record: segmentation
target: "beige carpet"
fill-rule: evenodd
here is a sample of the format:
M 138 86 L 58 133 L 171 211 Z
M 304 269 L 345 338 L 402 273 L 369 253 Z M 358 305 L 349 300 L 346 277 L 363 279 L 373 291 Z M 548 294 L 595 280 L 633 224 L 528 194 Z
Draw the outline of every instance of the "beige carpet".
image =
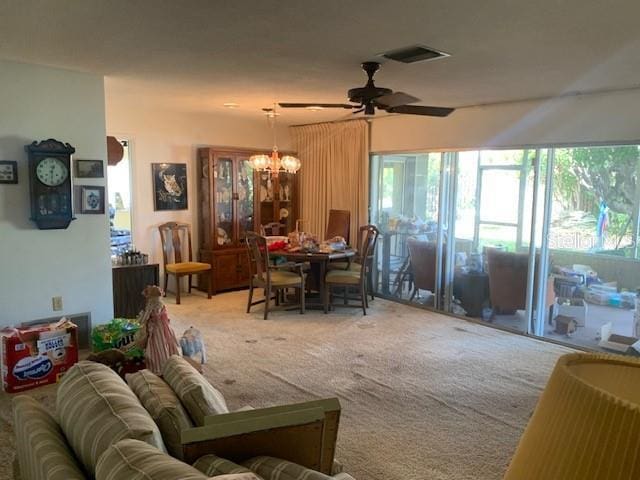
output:
M 304 317 L 294 312 L 274 312 L 268 321 L 262 321 L 260 306 L 250 316 L 244 313 L 246 291 L 216 295 L 211 301 L 196 295 L 185 295 L 181 306 L 175 306 L 171 298 L 166 299 L 177 334 L 193 324 L 205 334 L 209 360 L 205 370 L 206 377 L 224 393 L 231 409 L 249 404 L 258 407 L 330 396 L 339 396 L 343 410 L 339 438 L 338 457 L 357 480 L 389 480 L 500 479 L 556 359 L 568 349 L 500 331 L 487 327 L 378 299 L 371 304 L 370 315 L 364 317 L 358 309 L 341 309 L 326 315 L 320 312 L 309 312 Z M 0 393 L 0 478 L 9 478 L 14 445 L 10 416 L 10 396 Z M 31 390 L 32 395 L 49 403 L 55 393 L 55 386 Z

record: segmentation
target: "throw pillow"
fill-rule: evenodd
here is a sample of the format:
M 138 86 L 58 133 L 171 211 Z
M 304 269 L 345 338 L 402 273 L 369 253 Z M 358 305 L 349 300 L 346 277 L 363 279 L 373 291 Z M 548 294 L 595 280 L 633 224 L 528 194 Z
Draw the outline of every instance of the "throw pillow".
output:
M 180 399 L 182 403 L 197 426 L 203 426 L 205 417 L 211 415 L 224 414 L 229 412 L 223 395 L 216 389 L 194 368 L 180 356 L 174 355 L 169 358 L 166 362 L 163 371 L 164 380 L 168 383 Z
M 213 477 L 220 478 L 219 475 L 245 473 L 251 473 L 251 470 L 248 469 L 231 461 L 224 459 L 212 454 L 208 454 L 199 458 L 192 466 L 208 476 Z
M 105 365 L 88 361 L 81 361 L 72 367 L 64 376 L 59 384 L 56 399 L 56 409 L 60 425 L 69 444 L 90 475 L 94 472 L 99 458 L 109 446 L 125 438 L 137 439 L 148 443 L 156 448 L 166 452 L 158 427 L 132 391 L 127 385 L 115 372 Z
M 183 459 L 181 440 L 181 431 L 193 427 L 193 423 L 172 388 L 159 377 L 149 370 L 145 369 L 125 376 L 127 383 L 158 426 L 169 454 L 178 459 Z
M 266 456 L 258 456 L 243 462 L 243 465 L 258 475 L 266 479 L 291 480 L 296 480 L 300 479 L 309 480 L 331 480 L 332 477 L 316 471 L 308 469 L 300 465 L 282 459 Z M 347 480 L 348 476 L 343 479 Z

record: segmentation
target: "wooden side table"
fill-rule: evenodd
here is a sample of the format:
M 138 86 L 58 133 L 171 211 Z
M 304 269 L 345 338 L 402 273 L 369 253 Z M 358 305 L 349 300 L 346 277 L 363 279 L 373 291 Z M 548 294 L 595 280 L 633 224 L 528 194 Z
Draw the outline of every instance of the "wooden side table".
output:
M 145 299 L 141 293 L 147 285 L 159 285 L 159 264 L 149 264 L 145 265 L 112 266 L 114 313 L 114 318 L 136 318 L 145 305 Z

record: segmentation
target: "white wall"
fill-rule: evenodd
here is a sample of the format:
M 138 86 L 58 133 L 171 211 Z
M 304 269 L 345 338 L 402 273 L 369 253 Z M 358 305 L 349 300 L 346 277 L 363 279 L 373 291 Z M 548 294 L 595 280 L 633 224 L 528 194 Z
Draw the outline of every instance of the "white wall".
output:
M 534 145 L 611 142 L 636 142 L 640 140 L 640 90 L 627 91 L 504 104 L 459 109 L 446 118 L 436 118 L 402 115 L 379 117 L 372 121 L 371 152 L 415 151 L 426 150 L 469 149 L 491 147 L 516 147 Z
M 272 147 L 272 135 L 266 119 L 261 115 L 251 118 L 240 117 L 232 113 L 214 115 L 158 110 L 145 105 L 137 104 L 130 97 L 122 98 L 110 93 L 107 87 L 106 97 L 107 131 L 118 138 L 130 140 L 130 155 L 132 167 L 132 204 L 133 242 L 136 248 L 150 255 L 150 260 L 162 264 L 162 252 L 157 225 L 169 221 L 190 222 L 194 234 L 193 243 L 194 258 L 197 258 L 198 247 L 197 216 L 197 177 L 196 160 L 197 148 L 201 146 L 219 146 L 263 149 L 268 152 Z M 154 211 L 151 163 L 187 163 L 188 183 L 188 210 L 176 211 Z M 290 142 L 287 129 L 281 126 L 278 130 L 278 145 L 280 150 L 290 149 Z
M 27 157 L 23 147 L 33 141 L 51 138 L 70 143 L 76 148 L 75 158 L 92 159 L 106 159 L 104 92 L 102 77 L 39 66 L 0 61 L 0 160 L 18 160 L 19 170 L 19 185 L 0 184 L 0 327 L 55 315 L 91 312 L 93 325 L 111 320 L 113 313 L 108 220 L 106 215 L 78 215 L 67 230 L 40 230 L 29 220 L 30 208 Z M 52 312 L 52 296 L 63 296 L 63 312 Z M 105 179 L 72 179 L 77 184 L 105 185 Z

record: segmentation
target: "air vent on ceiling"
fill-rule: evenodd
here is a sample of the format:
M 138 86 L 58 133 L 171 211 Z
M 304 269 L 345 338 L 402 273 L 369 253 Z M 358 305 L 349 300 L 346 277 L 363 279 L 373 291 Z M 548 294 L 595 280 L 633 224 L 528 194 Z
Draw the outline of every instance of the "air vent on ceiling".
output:
M 384 57 L 393 60 L 405 63 L 412 63 L 421 61 L 434 60 L 440 58 L 448 57 L 449 54 L 442 52 L 420 45 L 411 46 L 389 51 L 381 54 Z

